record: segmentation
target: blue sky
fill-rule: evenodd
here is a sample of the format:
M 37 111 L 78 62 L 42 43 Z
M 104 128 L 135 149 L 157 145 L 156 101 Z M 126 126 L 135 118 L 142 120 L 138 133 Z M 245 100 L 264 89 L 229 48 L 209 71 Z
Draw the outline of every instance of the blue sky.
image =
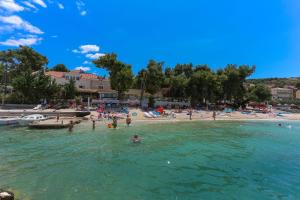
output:
M 132 65 L 135 73 L 145 66 L 150 58 L 165 62 L 165 66 L 173 66 L 177 63 L 207 64 L 215 69 L 222 67 L 228 64 L 255 64 L 258 68 L 253 78 L 268 77 L 283 77 L 300 76 L 300 2 L 296 0 L 254 0 L 250 1 L 234 0 L 129 0 L 24 0 L 0 0 L 0 50 L 11 49 L 20 44 L 27 44 L 48 57 L 50 67 L 58 63 L 64 63 L 70 68 L 82 67 L 90 72 L 104 74 L 103 70 L 96 69 L 91 62 L 92 58 L 111 52 L 117 53 L 122 61 Z

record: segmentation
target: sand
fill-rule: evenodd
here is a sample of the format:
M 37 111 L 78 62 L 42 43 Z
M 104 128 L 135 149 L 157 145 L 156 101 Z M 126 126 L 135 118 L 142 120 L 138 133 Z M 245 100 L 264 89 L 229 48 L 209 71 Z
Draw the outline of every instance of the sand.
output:
M 273 113 L 268 113 L 266 114 L 262 113 L 246 114 L 241 113 L 243 112 L 236 111 L 231 113 L 217 112 L 216 119 L 217 120 L 226 120 L 230 121 L 235 120 L 269 120 L 273 121 L 294 120 L 299 120 L 300 122 L 300 113 L 284 114 L 282 116 L 278 116 L 274 113 L 280 113 L 280 111 L 278 111 L 274 110 Z M 174 113 L 176 114 L 176 118 L 168 117 L 150 118 L 146 118 L 143 111 L 139 109 L 130 109 L 130 114 L 134 113 L 138 114 L 135 116 L 131 116 L 133 123 L 134 121 L 147 122 L 160 122 L 167 121 L 172 122 L 191 121 L 189 117 L 188 112 L 189 111 L 185 110 L 181 113 Z M 203 120 L 211 121 L 214 120 L 212 116 L 213 116 L 213 111 L 193 111 L 192 117 L 192 121 Z M 97 115 L 98 116 L 97 112 L 92 111 L 91 114 L 95 119 Z M 174 110 L 166 110 L 167 114 L 168 113 L 174 112 Z M 120 122 L 124 122 L 125 124 L 125 119 L 121 119 Z M 124 114 L 124 118 L 126 118 L 126 115 Z

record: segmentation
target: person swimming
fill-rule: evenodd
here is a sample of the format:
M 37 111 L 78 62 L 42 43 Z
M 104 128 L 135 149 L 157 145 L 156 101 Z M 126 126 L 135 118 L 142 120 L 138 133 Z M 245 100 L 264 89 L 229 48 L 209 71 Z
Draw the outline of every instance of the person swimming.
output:
M 132 140 L 133 143 L 140 143 L 141 142 L 141 138 L 137 135 L 134 135 L 131 140 Z
M 277 125 L 280 127 L 283 125 L 280 123 Z

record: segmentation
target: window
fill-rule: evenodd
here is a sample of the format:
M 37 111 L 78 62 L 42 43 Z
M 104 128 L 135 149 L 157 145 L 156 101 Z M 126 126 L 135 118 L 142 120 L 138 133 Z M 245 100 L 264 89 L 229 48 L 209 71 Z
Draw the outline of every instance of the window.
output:
M 84 89 L 85 87 L 81 85 L 80 84 L 79 88 Z
M 103 89 L 104 89 L 103 85 L 101 85 L 97 87 L 102 90 Z

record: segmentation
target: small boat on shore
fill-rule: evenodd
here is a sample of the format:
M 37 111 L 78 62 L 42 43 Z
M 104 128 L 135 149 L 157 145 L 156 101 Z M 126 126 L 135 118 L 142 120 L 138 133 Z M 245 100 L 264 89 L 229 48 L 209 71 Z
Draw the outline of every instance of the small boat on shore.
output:
M 38 114 L 32 114 L 34 115 L 30 115 L 24 116 L 18 119 L 18 121 L 19 125 L 23 126 L 27 126 L 29 124 L 33 122 L 37 122 L 47 120 L 48 118 L 42 115 Z
M 0 118 L 0 126 L 3 125 L 1 126 L 6 125 L 13 125 L 18 124 L 18 119 L 20 118 Z

